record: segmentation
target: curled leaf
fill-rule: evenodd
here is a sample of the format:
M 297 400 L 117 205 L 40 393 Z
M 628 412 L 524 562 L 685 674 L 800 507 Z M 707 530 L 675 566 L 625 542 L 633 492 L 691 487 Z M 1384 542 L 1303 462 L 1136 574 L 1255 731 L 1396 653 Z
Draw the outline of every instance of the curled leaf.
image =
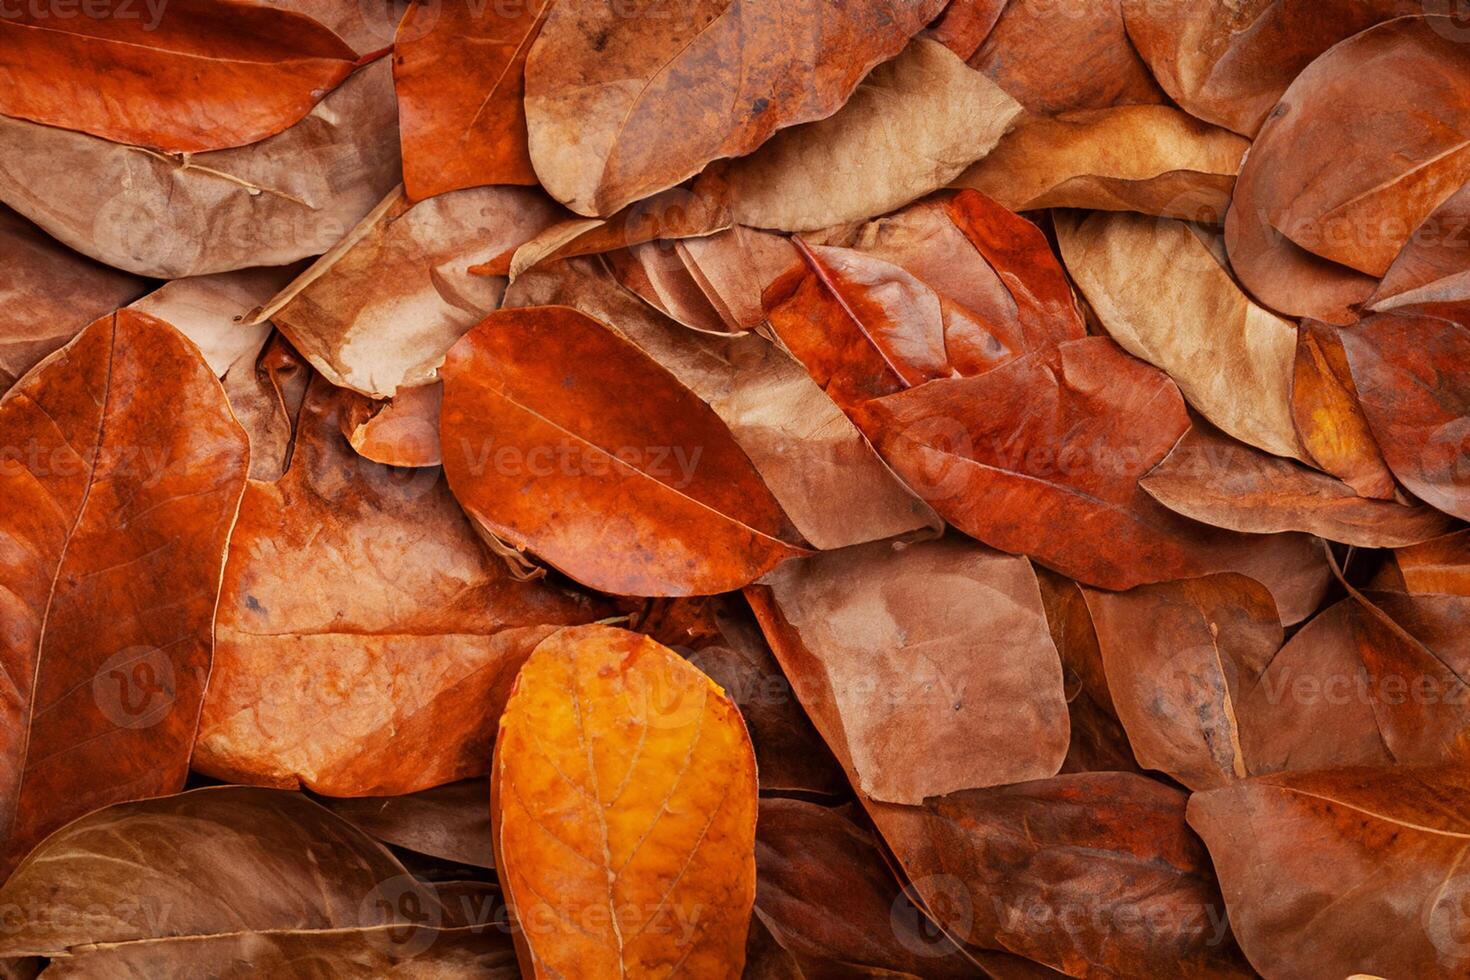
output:
M 639 975 L 688 969 L 691 976 L 739 978 L 756 883 L 754 849 L 757 800 L 755 762 L 741 716 L 719 687 L 677 655 L 645 637 L 608 627 L 592 626 L 562 630 L 539 645 L 521 672 L 496 738 L 491 804 L 497 873 L 518 925 L 517 948 L 525 975 L 533 977 Z
M 1396 486 L 1361 407 L 1338 327 L 1306 319 L 1299 326 L 1291 399 L 1293 421 L 1305 451 L 1318 467 L 1339 478 L 1363 496 L 1386 500 L 1394 498 Z

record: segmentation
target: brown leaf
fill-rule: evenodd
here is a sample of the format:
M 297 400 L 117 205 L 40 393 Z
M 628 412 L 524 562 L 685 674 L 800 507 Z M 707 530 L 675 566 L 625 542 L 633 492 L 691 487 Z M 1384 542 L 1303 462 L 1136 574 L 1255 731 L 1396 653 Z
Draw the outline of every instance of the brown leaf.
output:
M 1437 593 L 1470 596 L 1470 529 L 1457 531 L 1421 544 L 1398 549 L 1394 555 L 1394 561 L 1407 591 L 1413 593 Z
M 464 336 L 450 352 L 444 366 L 445 393 L 441 424 L 446 476 L 462 506 L 484 532 L 534 554 L 576 580 L 602 591 L 627 595 L 712 594 L 740 587 L 803 550 L 782 539 L 796 536 L 780 506 L 720 418 L 690 390 L 636 346 L 594 319 L 568 307 L 539 307 L 496 312 Z
M 799 799 L 761 799 L 755 851 L 758 873 L 755 913 L 778 943 L 796 957 L 804 977 L 909 977 L 939 980 L 977 976 L 977 968 L 904 897 L 873 836 L 850 819 L 842 809 L 829 809 Z
M 746 155 L 780 128 L 831 116 L 875 66 L 899 53 L 909 39 L 944 7 L 944 0 L 892 0 L 879 5 L 831 5 L 799 0 L 776 7 L 750 0 L 705 0 L 677 11 L 660 0 L 634 0 L 620 7 L 555 4 L 526 61 L 526 106 L 532 162 L 547 192 L 581 215 L 600 216 L 683 182 L 715 159 Z
M 432 961 L 449 950 L 432 951 L 442 941 L 460 952 L 506 950 L 503 936 L 486 929 L 468 943 L 463 933 L 443 935 L 457 920 L 433 887 L 415 880 L 387 850 L 360 831 L 299 794 L 227 785 L 111 807 L 86 815 L 48 838 L 0 889 L 4 902 L 19 909 L 47 908 L 52 914 L 26 915 L 0 939 L 0 952 L 50 955 L 63 976 L 170 975 L 148 972 L 148 965 L 187 964 L 191 974 L 202 964 L 244 956 L 253 967 L 297 958 L 337 977 L 330 965 L 367 960 L 388 963 L 416 952 Z M 141 975 L 126 972 L 129 964 L 145 970 Z
M 37 363 L 71 339 L 87 324 L 144 293 L 147 284 L 125 273 L 99 265 L 55 242 L 31 223 L 0 204 L 0 251 L 7 257 L 0 267 L 0 395 Z
M 1140 775 L 1128 773 L 1080 773 L 1009 786 L 958 793 L 932 801 L 925 822 L 946 876 L 929 884 L 952 895 L 941 921 L 954 935 L 1020 954 L 1077 977 L 1250 977 L 1234 943 L 1207 853 L 1185 824 L 1186 794 Z
M 536 180 L 526 143 L 526 119 L 523 104 L 525 59 L 545 19 L 551 0 L 514 4 L 431 3 L 413 5 L 402 19 L 394 45 L 394 83 L 399 105 L 405 190 L 413 202 L 454 190 L 493 184 L 535 185 Z
M 923 34 L 947 46 L 962 59 L 969 59 L 988 35 L 1007 5 L 1008 0 L 951 0 L 943 13 Z
M 1427 506 L 1358 497 L 1346 483 L 1295 462 L 1266 454 L 1227 437 L 1206 424 L 1195 424 L 1161 463 L 1140 480 L 1140 487 L 1165 506 L 1195 520 L 1229 530 L 1261 534 L 1296 530 L 1366 548 L 1399 547 L 1424 541 L 1449 531 L 1455 522 Z
M 357 457 L 340 434 L 340 395 L 319 381 L 309 392 L 290 468 L 277 483 L 251 483 L 246 493 L 225 574 L 218 616 L 214 671 L 200 724 L 193 768 L 219 778 L 347 796 L 395 795 L 485 773 L 496 719 L 519 665 L 552 626 L 594 619 L 602 610 L 541 583 L 520 582 L 477 541 L 435 468 L 396 471 Z
M 1362 409 L 1395 476 L 1416 496 L 1445 513 L 1470 521 L 1470 360 L 1470 327 L 1465 326 L 1462 312 L 1460 321 L 1382 313 L 1341 334 Z
M 83 20 L 26 7 L 0 20 L 0 113 L 108 139 L 173 152 L 189 153 L 241 146 L 275 135 L 298 121 L 353 69 L 357 54 L 332 32 L 305 14 L 219 0 L 170 0 L 169 7 L 144 10 L 125 3 L 104 3 L 100 12 L 90 7 Z
M 1431 10 L 1424 0 L 1248 0 L 1244 3 L 1222 4 L 1208 0 L 1121 0 L 1129 37 L 1163 88 L 1190 114 L 1249 136 L 1254 135 L 1289 85 L 1314 59 L 1337 43 L 1385 19 Z
M 1290 400 L 1296 341 L 1295 325 L 1250 302 L 1190 227 L 1180 222 L 1126 214 L 1096 214 L 1080 220 L 1066 215 L 1057 221 L 1058 238 L 1068 268 L 1113 339 L 1131 353 L 1169 373 L 1192 406 L 1230 435 L 1277 455 L 1300 458 L 1302 451 L 1292 423 Z
M 529 189 L 489 187 L 454 192 L 412 205 L 399 189 L 390 194 L 350 233 L 267 304 L 255 319 L 271 318 L 299 350 L 333 383 L 378 398 L 392 397 L 400 387 L 415 387 L 432 382 L 447 350 L 471 327 L 500 304 L 506 281 L 470 275 L 467 269 L 475 260 L 527 239 L 555 219 L 556 209 L 543 195 Z
M 1239 574 L 1226 573 L 1141 587 L 1120 594 L 1083 590 L 1095 625 L 1112 699 L 1140 765 L 1165 773 L 1195 791 L 1221 786 L 1247 775 L 1250 761 L 1242 749 L 1237 717 L 1240 691 L 1253 685 L 1283 642 L 1282 625 L 1268 589 Z
M 283 265 L 323 252 L 343 237 L 400 179 L 394 106 L 389 63 L 382 59 L 354 73 L 296 125 L 263 141 L 239 148 L 174 156 L 0 115 L 0 198 L 64 243 L 102 262 L 143 275 L 172 279 L 249 267 Z
M 939 517 L 898 482 L 852 424 L 792 360 L 762 336 L 752 333 L 734 337 L 697 335 L 663 319 L 619 289 L 595 263 L 577 259 L 525 276 L 506 292 L 506 306 L 567 305 L 612 325 L 708 404 L 725 423 L 800 534 L 818 548 L 831 549 L 892 536 L 923 527 L 940 527 Z
M 182 789 L 211 657 L 213 618 L 224 554 L 246 479 L 248 444 L 216 379 L 195 348 L 167 324 L 142 314 L 124 311 L 100 319 L 42 362 L 0 401 L 0 498 L 3 502 L 7 560 L 0 567 L 0 594 L 7 628 L 0 642 L 0 662 L 13 684 L 5 705 L 5 782 L 0 801 L 4 839 L 0 863 L 6 871 L 44 834 L 97 806 Z
M 168 322 L 198 346 L 207 364 L 223 379 L 235 365 L 247 360 L 254 364 L 273 332 L 269 323 L 248 323 L 246 314 L 271 297 L 292 278 L 295 267 L 280 268 L 254 268 L 170 281 L 130 304 L 129 308 Z
M 1241 160 L 1249 144 L 1233 133 L 1206 125 L 1171 107 L 1160 105 L 1128 105 L 1045 116 L 1029 115 L 1021 118 L 990 154 L 966 170 L 952 185 L 977 189 L 1014 211 L 1061 207 L 1132 211 L 1223 224 Z
M 771 646 L 808 713 L 863 796 L 880 801 L 914 804 L 941 793 L 1054 775 L 1066 752 L 1068 731 L 1061 672 L 1030 563 L 959 539 L 896 546 L 886 541 L 816 556 L 781 568 L 747 592 Z
M 1378 974 L 1387 977 L 1451 978 L 1470 970 L 1470 955 L 1463 938 L 1464 873 L 1460 872 L 1470 828 L 1463 815 L 1470 806 L 1470 783 L 1462 766 L 1423 770 L 1348 770 L 1270 775 L 1193 796 L 1188 807 L 1189 822 L 1204 838 L 1221 883 L 1233 927 L 1252 965 L 1268 976 Z
M 221 380 L 232 410 L 250 439 L 250 479 L 275 481 L 283 474 L 288 463 L 300 410 L 313 373 L 309 365 L 277 333 L 272 335 L 257 360 L 237 360 Z
M 1361 408 L 1338 327 L 1306 319 L 1299 326 L 1291 397 L 1293 422 L 1306 452 L 1318 467 L 1340 478 L 1362 496 L 1386 500 L 1394 498 L 1397 488 Z
M 404 388 L 390 401 L 376 404 L 353 402 L 341 417 L 342 430 L 355 451 L 365 458 L 394 467 L 439 466 L 442 461 L 439 427 L 443 393 L 443 384 L 436 383 L 420 387 Z
M 945 186 L 975 161 L 989 153 L 1021 112 L 1020 104 L 938 42 L 918 37 L 898 57 L 874 70 L 839 111 L 827 118 L 779 133 L 757 151 L 719 170 L 720 178 L 728 183 L 733 219 L 740 224 L 789 231 L 810 231 L 881 215 Z
M 1256 684 L 1242 693 L 1239 703 L 1242 744 L 1253 773 L 1357 766 L 1426 765 L 1465 759 L 1470 695 L 1470 650 L 1462 639 L 1470 609 L 1460 597 L 1416 596 L 1354 592 L 1310 622 L 1274 656 Z
M 494 868 L 489 819 L 489 785 L 485 779 L 472 779 L 423 790 L 405 795 L 340 799 L 322 798 L 321 804 L 343 819 L 383 842 L 461 864 L 490 869 Z
M 1045 114 L 1118 105 L 1164 103 L 1165 97 L 1126 37 L 1120 0 L 1058 4 L 1051 0 L 1011 0 L 979 50 L 967 61 L 991 77 L 1030 111 Z
M 1384 276 L 1376 291 L 1366 302 L 1368 308 L 1380 312 L 1404 311 L 1445 312 L 1470 300 L 1470 273 L 1465 266 L 1465 255 L 1470 246 L 1470 183 L 1448 198 L 1415 230 Z
M 497 871 L 508 903 L 521 927 L 516 940 L 524 975 L 533 977 L 643 975 L 687 969 L 692 977 L 739 977 L 755 888 L 754 846 L 757 800 L 755 761 L 740 715 L 716 685 L 677 655 L 649 639 L 610 627 L 590 626 L 561 630 L 537 647 L 519 676 L 496 740 L 492 782 L 492 817 Z

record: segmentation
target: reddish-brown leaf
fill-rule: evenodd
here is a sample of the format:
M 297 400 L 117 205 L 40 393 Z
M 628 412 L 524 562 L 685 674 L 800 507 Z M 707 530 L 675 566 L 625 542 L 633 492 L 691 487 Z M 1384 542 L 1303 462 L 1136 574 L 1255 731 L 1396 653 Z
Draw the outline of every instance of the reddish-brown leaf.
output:
M 4 735 L 0 745 L 6 776 L 0 788 L 0 869 L 9 870 L 45 833 L 98 806 L 182 789 L 211 660 L 214 614 L 225 550 L 245 486 L 249 448 L 216 378 L 193 345 L 167 324 L 130 310 L 102 317 L 36 368 L 0 401 L 0 494 L 5 559 L 0 564 L 0 610 L 7 629 L 0 638 L 0 664 L 12 682 L 4 702 Z
M 540 181 L 552 195 L 583 215 L 604 215 L 684 181 L 715 159 L 746 155 L 780 128 L 827 117 L 837 110 L 874 66 L 892 57 L 945 6 L 944 0 L 886 0 L 878 4 L 831 4 L 798 0 L 777 7 L 754 0 L 703 0 L 677 8 L 656 0 L 633 0 L 621 5 L 555 4 L 526 62 L 526 100 L 531 157 Z
M 1291 460 L 1267 454 L 1224 435 L 1205 422 L 1197 422 L 1166 458 L 1140 480 L 1140 487 L 1166 507 L 1194 520 L 1233 531 L 1262 534 L 1297 530 L 1365 548 L 1399 547 L 1424 541 L 1450 531 L 1454 521 L 1422 503 L 1409 504 L 1359 497 L 1346 483 Z
M 569 976 L 607 978 L 677 974 L 733 980 L 739 976 L 756 884 L 754 853 L 757 807 L 756 764 L 740 713 L 716 685 L 684 660 L 649 638 L 602 625 L 563 629 L 538 646 L 519 675 L 495 742 L 491 809 L 497 874 L 519 929 L 515 935 L 524 975 L 539 980 Z
M 550 0 L 517 3 L 436 2 L 412 5 L 400 23 L 393 53 L 395 90 L 398 98 L 405 187 L 410 200 L 417 201 L 448 191 L 492 184 L 537 184 L 527 147 L 526 120 L 523 106 L 525 60 L 550 7 Z
M 1470 328 L 1465 325 L 1463 312 L 1457 321 L 1418 316 L 1378 314 L 1341 334 L 1361 406 L 1394 476 L 1416 496 L 1445 513 L 1470 521 Z
M 1463 869 L 1470 830 L 1470 780 L 1462 766 L 1422 770 L 1354 769 L 1264 776 L 1193 796 L 1188 805 L 1189 822 L 1204 839 L 1221 884 L 1233 928 L 1251 964 L 1267 977 L 1372 975 L 1447 980 L 1470 972 L 1470 948 L 1463 937 L 1467 879 Z
M 1413 233 L 1384 276 L 1376 291 L 1367 301 L 1367 307 L 1379 312 L 1402 311 L 1443 312 L 1470 301 L 1470 270 L 1465 261 L 1470 248 L 1470 183 L 1443 202 Z
M 950 895 L 939 920 L 954 936 L 1020 954 L 1075 977 L 1148 977 L 1215 978 L 1251 976 L 1234 942 L 1207 853 L 1185 823 L 1186 794 L 1141 775 L 1129 773 L 1081 773 L 1003 787 L 958 793 L 931 801 L 925 821 L 943 876 L 918 887 Z
M 0 113 L 168 152 L 195 152 L 241 146 L 274 135 L 300 119 L 353 69 L 357 54 L 335 34 L 305 14 L 224 0 L 169 0 L 167 7 L 149 8 L 121 2 L 105 2 L 101 17 L 90 8 L 84 16 L 61 16 L 40 7 L 23 7 L 0 20 Z
M 1338 477 L 1364 497 L 1386 500 L 1394 498 L 1397 488 L 1361 408 L 1338 327 L 1308 319 L 1299 324 L 1291 397 L 1293 424 L 1307 454 L 1318 467 Z
M 1253 136 L 1287 87 L 1315 58 L 1338 42 L 1386 19 L 1433 10 L 1425 0 L 1251 0 L 1224 4 L 1213 0 L 1121 0 L 1128 34 L 1160 84 L 1179 105 L 1196 117 Z
M 1002 555 L 960 538 L 897 547 L 885 541 L 823 554 L 784 567 L 747 592 L 776 655 L 803 704 L 862 796 L 873 800 L 912 804 L 943 793 L 1053 775 L 1065 756 L 1068 731 L 1061 672 L 1032 568 L 1024 558 Z
M 1051 0 L 1010 0 L 1001 16 L 969 63 L 998 82 L 1004 89 L 1034 113 L 1049 114 L 1069 110 L 1166 101 L 1163 94 L 1126 36 L 1120 0 L 1057 4 Z
M 1161 771 L 1194 790 L 1216 787 L 1247 775 L 1249 761 L 1242 749 L 1237 716 L 1240 692 L 1252 686 L 1283 642 L 1282 625 L 1269 591 L 1253 580 L 1239 574 L 1225 573 L 1193 579 L 1143 586 L 1119 594 L 1084 590 L 1095 627 L 1112 699 L 1136 757 L 1144 767 Z
M 535 555 L 582 583 L 607 592 L 631 595 L 713 594 L 741 587 L 802 550 L 782 539 L 796 537 L 784 513 L 718 415 L 639 348 L 593 318 L 567 307 L 535 307 L 495 312 L 453 346 L 443 367 L 445 394 L 440 426 L 445 472 L 459 502 L 484 532 Z
M 536 643 L 555 625 L 588 621 L 604 610 L 545 584 L 514 581 L 504 564 L 482 546 L 454 502 L 437 468 L 394 470 L 355 455 L 340 432 L 343 401 L 355 398 L 318 381 L 307 397 L 289 471 L 275 483 L 252 482 L 245 494 L 220 597 L 214 670 L 199 730 L 193 767 L 218 778 L 347 796 L 401 794 L 485 773 L 495 722 L 517 670 Z
M 0 204 L 0 251 L 6 258 L 0 265 L 0 395 L 39 361 L 64 344 L 100 316 L 129 302 L 144 292 L 148 285 L 135 277 L 101 265 L 65 248 L 8 208 Z
M 928 36 L 948 47 L 963 59 L 969 59 L 994 27 L 996 22 L 1006 7 L 1009 0 L 951 0 L 941 16 L 926 32 Z
M 1437 593 L 1470 596 L 1470 529 L 1455 532 L 1421 544 L 1399 549 L 1394 553 L 1394 562 L 1406 591 L 1413 593 Z

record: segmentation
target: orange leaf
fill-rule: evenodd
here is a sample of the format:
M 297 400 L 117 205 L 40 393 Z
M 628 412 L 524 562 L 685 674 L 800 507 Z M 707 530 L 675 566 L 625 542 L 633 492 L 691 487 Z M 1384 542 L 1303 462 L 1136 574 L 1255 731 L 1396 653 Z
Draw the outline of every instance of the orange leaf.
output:
M 562 629 L 538 646 L 522 669 L 502 720 L 494 754 L 491 809 L 497 871 L 508 904 L 520 924 L 516 945 L 527 977 L 606 977 L 683 975 L 705 978 L 739 978 L 755 888 L 754 847 L 757 789 L 753 751 L 738 711 L 719 687 L 672 651 L 642 636 L 607 626 Z

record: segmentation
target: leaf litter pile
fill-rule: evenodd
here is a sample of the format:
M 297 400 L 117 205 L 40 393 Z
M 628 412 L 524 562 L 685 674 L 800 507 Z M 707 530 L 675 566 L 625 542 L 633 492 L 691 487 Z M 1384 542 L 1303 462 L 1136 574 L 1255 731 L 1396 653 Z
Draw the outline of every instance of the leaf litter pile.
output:
M 0 8 L 0 879 L 0 967 L 5 977 L 1045 978 L 1470 977 L 1470 22 L 1441 0 L 294 0 L 29 0 Z

